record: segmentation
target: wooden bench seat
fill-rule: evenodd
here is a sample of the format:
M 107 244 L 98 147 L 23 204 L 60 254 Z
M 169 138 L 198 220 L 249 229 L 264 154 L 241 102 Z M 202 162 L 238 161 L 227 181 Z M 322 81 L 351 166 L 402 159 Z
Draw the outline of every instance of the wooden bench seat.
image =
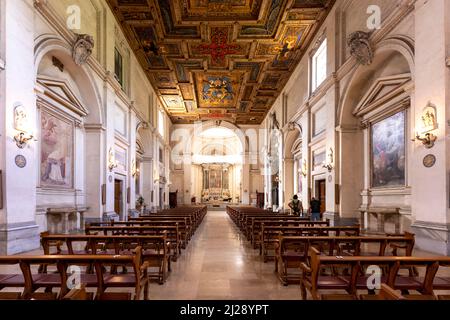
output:
M 41 234 L 41 243 L 44 249 L 44 253 L 50 252 L 49 246 L 57 241 L 60 243 L 60 247 L 66 246 L 69 255 L 77 255 L 76 251 L 72 249 L 78 245 L 86 248 L 82 254 L 109 255 L 133 255 L 135 250 L 138 246 L 142 248 L 142 257 L 143 261 L 147 262 L 149 268 L 157 268 L 156 272 L 147 271 L 150 279 L 155 279 L 161 284 L 165 283 L 168 273 L 171 269 L 170 264 L 170 250 L 168 246 L 165 234 L 157 236 L 138 236 L 140 235 L 128 236 L 82 235 L 57 235 Z M 39 270 L 41 273 L 45 273 L 47 268 L 42 266 Z M 115 273 L 116 267 L 114 267 L 111 272 Z
M 344 236 L 348 237 L 353 236 L 359 236 L 360 229 L 358 225 L 354 226 L 336 226 L 338 227 L 322 226 L 320 224 L 316 226 L 300 226 L 296 227 L 276 226 L 268 226 L 262 225 L 261 236 L 260 253 L 263 257 L 265 263 L 266 262 L 272 259 L 276 259 L 276 251 L 279 246 L 280 237 L 291 238 L 309 236 L 323 237 L 336 236 Z M 351 244 L 350 247 L 360 247 L 357 245 Z M 290 244 L 295 247 L 295 240 L 292 239 L 294 243 Z
M 160 236 L 165 236 L 170 248 L 170 254 L 173 261 L 177 260 L 182 251 L 181 238 L 179 230 L 177 225 L 175 226 L 87 226 L 85 230 L 86 235 L 95 235 L 100 233 L 106 236 L 118 235 L 135 236 L 139 235 Z
M 438 299 L 434 294 L 434 289 L 433 284 L 436 273 L 440 267 L 450 267 L 450 257 L 441 256 L 433 257 L 404 257 L 384 256 L 380 257 L 366 256 L 328 256 L 322 255 L 316 248 L 309 248 L 309 263 L 301 263 L 301 268 L 303 272 L 301 282 L 301 291 L 303 300 L 307 298 L 307 291 L 309 291 L 312 297 L 317 300 L 321 299 L 321 291 L 338 290 L 344 291 L 356 299 L 358 290 L 370 290 L 366 281 L 368 276 L 364 274 L 365 267 L 372 266 L 378 266 L 383 272 L 383 277 L 381 277 L 381 282 L 386 284 L 395 290 L 408 291 L 417 291 L 419 295 L 405 295 L 406 299 L 422 300 L 425 299 Z M 421 278 L 400 274 L 400 270 L 411 267 L 412 266 L 425 269 L 425 275 Z M 333 270 L 336 266 L 349 268 L 350 272 L 350 276 L 344 276 L 335 274 L 327 275 L 323 275 L 323 269 Z
M 81 273 L 81 283 L 87 286 L 97 287 L 97 292 L 96 297 L 99 298 L 106 293 L 107 288 L 134 288 L 134 299 L 139 299 L 143 296 L 146 301 L 148 298 L 148 289 L 147 264 L 142 262 L 141 247 L 137 247 L 133 256 L 106 255 L 72 255 L 26 256 L 0 256 L 0 265 L 20 265 L 22 275 L 13 275 L 12 278 L 7 278 L 0 282 L 0 289 L 7 288 L 23 288 L 21 299 L 37 299 L 41 293 L 36 293 L 37 290 L 44 288 L 47 298 L 56 295 L 51 291 L 56 288 L 60 289 L 59 298 L 60 300 L 70 291 L 68 287 L 68 280 L 70 276 L 67 269 L 71 266 L 82 266 L 95 265 L 95 275 L 85 274 Z M 127 265 L 133 267 L 133 272 L 126 275 L 111 274 L 106 272 L 106 267 L 113 265 Z M 41 264 L 51 265 L 56 267 L 58 273 L 46 274 L 33 274 L 32 267 Z M 95 284 L 93 281 L 93 276 L 95 276 Z
M 378 246 L 377 256 L 384 256 L 397 254 L 398 250 L 391 253 L 387 252 L 387 248 L 391 247 L 391 245 L 405 245 L 409 249 L 405 251 L 406 254 L 413 252 L 409 248 L 414 246 L 414 235 L 410 234 L 395 237 L 391 236 L 374 237 L 350 236 L 319 236 L 287 237 L 283 235 L 279 235 L 279 240 L 276 245 L 275 260 L 275 270 L 281 282 L 285 285 L 293 282 L 298 283 L 301 276 L 298 269 L 302 263 L 308 260 L 310 248 L 314 248 L 323 254 L 330 256 L 342 256 L 342 252 L 341 247 L 351 245 L 352 251 L 345 252 L 349 256 L 354 256 L 367 255 L 363 249 L 363 245 L 370 244 Z M 373 256 L 370 252 L 367 256 Z

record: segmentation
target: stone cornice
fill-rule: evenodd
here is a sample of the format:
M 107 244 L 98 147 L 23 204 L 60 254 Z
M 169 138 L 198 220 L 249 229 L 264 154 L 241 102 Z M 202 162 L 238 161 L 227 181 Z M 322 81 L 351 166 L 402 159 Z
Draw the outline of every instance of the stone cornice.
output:
M 141 111 L 136 106 L 126 93 L 122 89 L 119 83 L 111 72 L 106 70 L 104 66 L 95 58 L 91 56 L 86 63 L 95 74 L 106 83 L 109 84 L 114 91 L 117 97 L 131 110 L 132 110 L 141 121 L 145 121 L 145 117 Z M 34 6 L 41 15 L 55 31 L 65 41 L 72 47 L 76 40 L 76 34 L 67 28 L 63 21 L 62 22 L 57 13 L 49 6 L 47 0 L 34 0 Z
M 335 72 L 328 76 L 328 77 L 324 82 L 314 93 L 309 96 L 308 100 L 301 105 L 293 117 L 291 121 L 296 121 L 300 119 L 304 113 L 308 110 L 310 106 L 313 106 L 324 97 L 332 86 L 339 85 L 340 81 L 351 74 L 351 72 L 359 66 L 355 58 L 349 57 Z M 388 19 L 384 21 L 382 28 L 373 33 L 370 39 L 375 46 L 387 36 L 397 25 L 401 23 L 404 18 L 413 11 L 417 0 L 406 0 L 395 9 Z M 351 1 L 346 1 L 341 8 L 346 8 L 350 5 Z M 450 66 L 450 57 L 448 57 L 446 61 L 449 68 Z
M 84 124 L 83 126 L 85 130 L 85 131 L 89 132 L 106 131 L 106 128 L 101 124 Z

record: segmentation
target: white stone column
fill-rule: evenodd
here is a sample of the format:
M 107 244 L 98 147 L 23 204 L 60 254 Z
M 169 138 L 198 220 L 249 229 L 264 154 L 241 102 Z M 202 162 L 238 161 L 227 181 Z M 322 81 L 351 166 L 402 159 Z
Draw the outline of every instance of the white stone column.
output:
M 245 158 L 244 163 L 242 167 L 242 196 L 241 194 L 242 200 L 242 204 L 245 205 L 249 205 L 250 203 L 250 173 L 249 154 L 245 152 L 244 160 Z
M 294 159 L 290 158 L 284 158 L 283 163 L 283 175 L 282 188 L 284 192 L 284 208 L 288 208 L 288 205 L 291 199 L 293 198 L 294 194 L 294 181 L 295 177 L 294 166 Z
M 130 112 L 129 123 L 129 138 L 130 144 L 129 151 L 130 157 L 129 155 L 128 173 L 129 177 L 130 199 L 128 206 L 128 210 L 135 209 L 136 199 L 136 176 L 133 177 L 132 173 L 133 167 L 133 160 L 136 169 L 137 168 L 136 153 L 136 145 L 137 133 L 136 131 L 138 120 L 134 112 Z
M 412 109 L 415 115 L 415 123 L 411 132 L 420 131 L 422 124 L 421 118 L 423 110 L 429 102 L 436 106 L 438 129 L 432 132 L 438 139 L 435 146 L 431 149 L 426 149 L 419 140 L 414 143 L 412 164 L 412 208 L 415 219 L 412 228 L 416 234 L 416 243 L 418 248 L 440 254 L 450 255 L 450 236 L 449 225 L 450 219 L 449 198 L 450 141 L 448 137 L 450 130 L 447 121 L 450 115 L 450 109 L 448 97 L 450 92 L 450 70 L 444 63 L 448 57 L 448 49 L 450 45 L 450 33 L 448 32 L 450 24 L 450 2 L 446 0 L 416 2 L 415 22 L 415 105 Z M 423 160 L 427 154 L 433 154 L 436 158 L 436 164 L 431 168 L 424 167 Z
M 105 182 L 104 173 L 106 170 L 106 159 L 104 151 L 105 129 L 102 125 L 85 125 L 85 173 L 86 177 L 85 181 L 86 195 L 86 204 L 89 208 L 85 215 L 85 219 L 99 220 L 103 217 L 104 209 L 102 202 L 102 186 Z
M 39 240 L 38 227 L 36 223 L 36 185 L 38 164 L 38 142 L 30 140 L 23 149 L 19 149 L 14 141 L 14 136 L 18 133 L 14 127 L 14 110 L 16 106 L 21 105 L 25 108 L 28 120 L 28 134 L 38 135 L 38 124 L 36 114 L 36 97 L 34 92 L 36 77 L 34 73 L 34 12 L 33 1 L 4 0 L 1 4 L 2 23 L 3 58 L 6 63 L 5 71 L 1 71 L 2 85 L 0 95 L 0 121 L 2 122 L 0 136 L 2 141 L 0 150 L 2 163 L 1 167 L 3 171 L 3 209 L 0 215 L 0 255 L 17 253 L 39 248 Z M 15 165 L 15 158 L 19 155 L 25 157 L 27 164 L 23 169 Z
M 183 189 L 184 197 L 184 203 L 188 206 L 191 202 L 192 188 L 193 188 L 192 183 L 192 163 L 191 154 L 187 153 L 186 152 L 183 156 L 184 181 L 184 191 Z
M 142 189 L 141 193 L 148 207 L 146 208 L 151 209 L 152 207 L 152 201 L 151 197 L 153 189 L 153 161 L 151 157 L 148 157 L 144 156 L 142 164 L 142 170 L 140 174 L 140 179 L 142 179 Z
M 114 90 L 111 86 L 109 82 L 105 82 L 105 98 L 106 102 L 105 115 L 106 128 L 105 135 L 105 142 L 103 150 L 105 157 L 105 171 L 107 172 L 105 181 L 106 187 L 106 203 L 104 207 L 104 211 L 103 218 L 108 219 L 113 217 L 117 218 L 117 215 L 114 210 L 114 197 L 115 193 L 114 174 L 114 168 L 112 171 L 108 166 L 109 156 L 109 152 L 111 149 L 114 155 L 115 153 L 115 111 L 116 105 L 115 98 L 116 98 Z M 122 190 L 125 192 L 127 190 Z

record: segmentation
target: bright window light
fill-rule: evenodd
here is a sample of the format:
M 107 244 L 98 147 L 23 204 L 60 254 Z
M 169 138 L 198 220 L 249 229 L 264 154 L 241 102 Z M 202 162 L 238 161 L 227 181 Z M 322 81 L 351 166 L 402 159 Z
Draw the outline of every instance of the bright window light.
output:
M 161 110 L 159 110 L 158 117 L 158 130 L 161 136 L 164 137 L 164 130 L 165 132 L 164 123 L 164 112 Z
M 320 46 L 312 58 L 312 91 L 314 91 L 323 83 L 327 76 L 327 41 L 325 38 L 322 42 Z

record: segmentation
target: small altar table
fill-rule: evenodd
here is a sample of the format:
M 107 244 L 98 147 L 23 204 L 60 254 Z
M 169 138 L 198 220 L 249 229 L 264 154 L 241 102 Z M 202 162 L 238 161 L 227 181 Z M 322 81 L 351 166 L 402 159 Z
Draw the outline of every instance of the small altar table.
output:
M 361 224 L 363 231 L 369 231 L 369 220 L 370 216 L 376 217 L 377 223 L 377 228 L 376 232 L 381 234 L 385 234 L 385 222 L 388 220 L 393 220 L 395 227 L 395 234 L 400 233 L 400 208 L 378 207 L 370 207 L 368 208 L 360 208 L 359 210 L 361 214 Z

